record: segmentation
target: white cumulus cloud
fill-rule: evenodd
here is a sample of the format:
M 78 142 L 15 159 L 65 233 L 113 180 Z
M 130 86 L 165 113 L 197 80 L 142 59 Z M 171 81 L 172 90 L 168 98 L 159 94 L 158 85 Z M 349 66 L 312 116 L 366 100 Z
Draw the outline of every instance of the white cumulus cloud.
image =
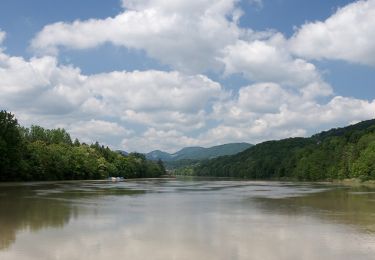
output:
M 337 10 L 331 17 L 324 21 L 309 22 L 300 27 L 290 41 L 290 45 L 291 51 L 297 55 L 311 59 L 329 59 L 340 60 L 374 66 L 375 64 L 375 0 L 357 1 Z
M 41 53 L 56 53 L 60 47 L 79 49 L 90 48 L 107 42 L 128 48 L 145 50 L 148 55 L 176 69 L 191 72 L 199 72 L 210 69 L 219 69 L 221 65 L 215 58 L 223 47 L 235 41 L 239 36 L 240 32 L 235 19 L 239 13 L 235 5 L 238 0 L 217 0 L 189 1 L 179 0 L 173 1 L 153 0 L 143 0 L 139 1 L 125 0 L 123 4 L 125 10 L 117 16 L 104 19 L 92 19 L 84 21 L 75 21 L 71 23 L 59 22 L 45 26 L 32 41 L 32 48 Z
M 222 60 L 225 65 L 225 74 L 240 73 L 251 80 L 258 82 L 272 82 L 288 86 L 296 87 L 303 90 L 306 94 L 312 97 L 319 96 L 326 96 L 332 94 L 331 86 L 325 82 L 317 68 L 311 63 L 299 58 L 294 58 L 289 52 L 287 48 L 287 40 L 279 33 L 275 33 L 267 39 L 250 41 L 239 40 L 236 44 L 228 46 L 223 51 L 224 55 Z
M 124 138 L 124 136 L 128 136 L 134 132 L 127 129 L 115 122 L 110 122 L 101 120 L 91 119 L 92 120 L 75 122 L 67 126 L 67 130 L 73 135 L 71 136 L 77 137 L 81 142 L 92 143 L 98 141 L 105 145 L 109 145 L 115 143 L 119 141 L 119 139 Z
M 91 19 L 83 21 L 61 22 L 47 25 L 33 38 L 31 47 L 39 54 L 29 59 L 7 55 L 0 47 L 0 106 L 15 113 L 21 122 L 27 125 L 33 123 L 48 127 L 64 127 L 85 142 L 98 141 L 123 150 L 145 152 L 156 149 L 174 151 L 184 146 L 208 146 L 237 141 L 254 143 L 293 136 L 306 136 L 321 130 L 375 117 L 375 100 L 335 96 L 333 89 L 325 80 L 320 70 L 310 59 L 337 59 L 370 65 L 374 65 L 374 0 L 358 1 L 340 9 L 325 21 L 307 23 L 299 28 L 290 40 L 276 31 L 253 32 L 250 28 L 241 28 L 239 21 L 242 13 L 237 0 L 168 1 L 164 0 L 122 0 L 123 10 L 116 16 L 103 19 Z M 61 48 L 85 49 L 94 47 L 107 43 L 131 49 L 143 50 L 149 56 L 171 67 L 170 71 L 147 70 L 141 71 L 116 71 L 87 75 L 74 65 L 60 65 L 58 53 Z M 248 81 L 237 89 L 222 85 L 203 73 L 214 70 L 214 75 L 219 77 L 240 74 Z M 4 40 L 6 32 L 0 31 L 0 45 Z
M 84 140 L 101 141 L 115 147 L 119 147 L 123 138 L 130 135 L 134 137 L 141 136 L 144 130 L 140 133 L 133 131 L 130 127 L 154 128 L 158 131 L 169 131 L 177 129 L 186 132 L 204 127 L 213 104 L 228 96 L 220 84 L 203 75 L 188 75 L 175 71 L 168 72 L 151 70 L 147 71 L 119 71 L 90 75 L 84 75 L 77 67 L 60 65 L 54 57 L 46 56 L 27 60 L 21 57 L 10 56 L 0 52 L 0 100 L 1 108 L 14 112 L 23 124 L 40 124 L 46 127 L 64 127 L 71 131 L 74 137 L 80 137 Z

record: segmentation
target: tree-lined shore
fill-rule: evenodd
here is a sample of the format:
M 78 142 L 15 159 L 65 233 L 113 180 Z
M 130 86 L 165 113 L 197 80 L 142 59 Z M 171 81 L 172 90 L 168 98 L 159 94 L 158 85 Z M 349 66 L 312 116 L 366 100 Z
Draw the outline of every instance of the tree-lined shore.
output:
M 176 173 L 182 175 L 208 176 L 223 177 L 234 177 L 256 179 L 288 179 L 313 181 L 322 180 L 335 180 L 355 178 L 363 181 L 370 180 L 375 180 L 375 120 L 368 120 L 347 127 L 334 129 L 314 135 L 309 138 L 290 138 L 282 140 L 265 142 L 254 146 L 238 154 L 231 156 L 226 156 L 204 161 L 192 167 L 188 167 L 177 170 Z
M 158 177 L 166 173 L 162 162 L 154 162 L 146 159 L 143 154 L 133 153 L 125 156 L 99 144 L 100 143 L 88 144 L 82 143 L 76 139 L 73 142 L 68 132 L 63 129 L 45 129 L 39 126 L 34 125 L 29 128 L 21 127 L 14 115 L 4 110 L 0 112 L 0 181 L 30 181 L 63 180 L 103 179 L 111 176 L 129 178 L 139 178 Z

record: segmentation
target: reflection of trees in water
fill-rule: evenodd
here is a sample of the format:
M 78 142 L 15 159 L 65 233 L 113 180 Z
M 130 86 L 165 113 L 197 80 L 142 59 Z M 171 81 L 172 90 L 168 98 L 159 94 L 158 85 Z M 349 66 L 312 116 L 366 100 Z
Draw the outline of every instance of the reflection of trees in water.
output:
M 0 200 L 0 250 L 8 247 L 16 240 L 16 232 L 27 229 L 33 231 L 37 231 L 43 228 L 52 227 L 62 227 L 69 222 L 73 209 L 72 204 L 67 202 L 63 202 L 44 198 L 32 197 L 36 193 L 29 187 L 19 187 L 1 187 Z
M 28 184 L 24 186 L 20 185 L 11 186 L 11 185 L 0 186 L 0 250 L 5 249 L 15 242 L 17 232 L 24 230 L 29 230 L 34 232 L 44 228 L 51 228 L 49 227 L 61 228 L 68 223 L 72 216 L 76 217 L 81 209 L 79 205 L 74 203 L 81 199 L 87 198 L 96 199 L 105 196 L 137 195 L 146 193 L 144 190 L 139 190 L 100 184 L 83 182 L 61 183 L 46 183 L 33 186 Z
M 366 231 L 375 232 L 375 190 L 367 187 L 358 187 L 354 188 L 339 188 L 319 193 L 315 193 L 305 196 L 275 199 L 265 198 L 257 198 L 258 206 L 262 209 L 268 212 L 275 212 L 288 215 L 305 215 L 316 216 L 327 220 L 331 222 L 357 226 Z

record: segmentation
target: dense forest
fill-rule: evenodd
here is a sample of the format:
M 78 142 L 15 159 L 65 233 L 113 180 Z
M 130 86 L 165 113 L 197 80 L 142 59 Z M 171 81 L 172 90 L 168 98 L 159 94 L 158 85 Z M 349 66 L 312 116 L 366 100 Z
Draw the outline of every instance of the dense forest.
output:
M 333 129 L 313 136 L 309 138 L 292 138 L 276 141 L 270 141 L 259 144 L 248 149 L 238 154 L 230 156 L 225 156 L 202 162 L 194 167 L 186 167 L 176 171 L 177 174 L 185 175 L 234 177 L 258 179 L 274 179 L 319 180 L 357 178 L 363 180 L 375 180 L 375 120 L 370 120 L 343 128 Z
M 0 181 L 22 181 L 67 180 L 100 179 L 106 178 L 110 176 L 114 177 L 135 178 L 158 177 L 166 172 L 161 161 L 155 162 L 147 160 L 143 154 L 133 153 L 126 156 L 112 150 L 97 143 L 89 145 L 84 143 L 80 143 L 77 139 L 73 142 L 69 134 L 63 129 L 45 129 L 39 126 L 32 126 L 28 128 L 21 127 L 14 115 L 6 111 L 0 111 Z

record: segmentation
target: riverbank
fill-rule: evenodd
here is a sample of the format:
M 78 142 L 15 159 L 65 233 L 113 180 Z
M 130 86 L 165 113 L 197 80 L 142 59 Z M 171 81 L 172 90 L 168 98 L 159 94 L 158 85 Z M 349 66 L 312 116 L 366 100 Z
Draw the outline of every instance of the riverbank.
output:
M 313 181 L 300 180 L 292 178 L 288 178 L 284 177 L 282 178 L 260 179 L 237 178 L 235 177 L 225 177 L 203 176 L 194 176 L 180 175 L 176 175 L 177 178 L 196 180 L 219 180 L 250 181 L 254 181 L 289 182 L 303 183 L 330 184 L 335 184 L 351 186 L 355 187 L 356 186 L 366 186 L 368 187 L 375 188 L 375 180 L 370 180 L 364 181 L 360 179 L 356 178 L 346 179 L 339 180 L 341 179 L 332 179 Z
M 371 180 L 363 181 L 359 179 L 355 178 L 351 178 L 353 179 L 334 180 L 331 181 L 332 183 L 337 184 L 345 185 L 355 187 L 365 186 L 368 187 L 375 188 L 375 180 Z

